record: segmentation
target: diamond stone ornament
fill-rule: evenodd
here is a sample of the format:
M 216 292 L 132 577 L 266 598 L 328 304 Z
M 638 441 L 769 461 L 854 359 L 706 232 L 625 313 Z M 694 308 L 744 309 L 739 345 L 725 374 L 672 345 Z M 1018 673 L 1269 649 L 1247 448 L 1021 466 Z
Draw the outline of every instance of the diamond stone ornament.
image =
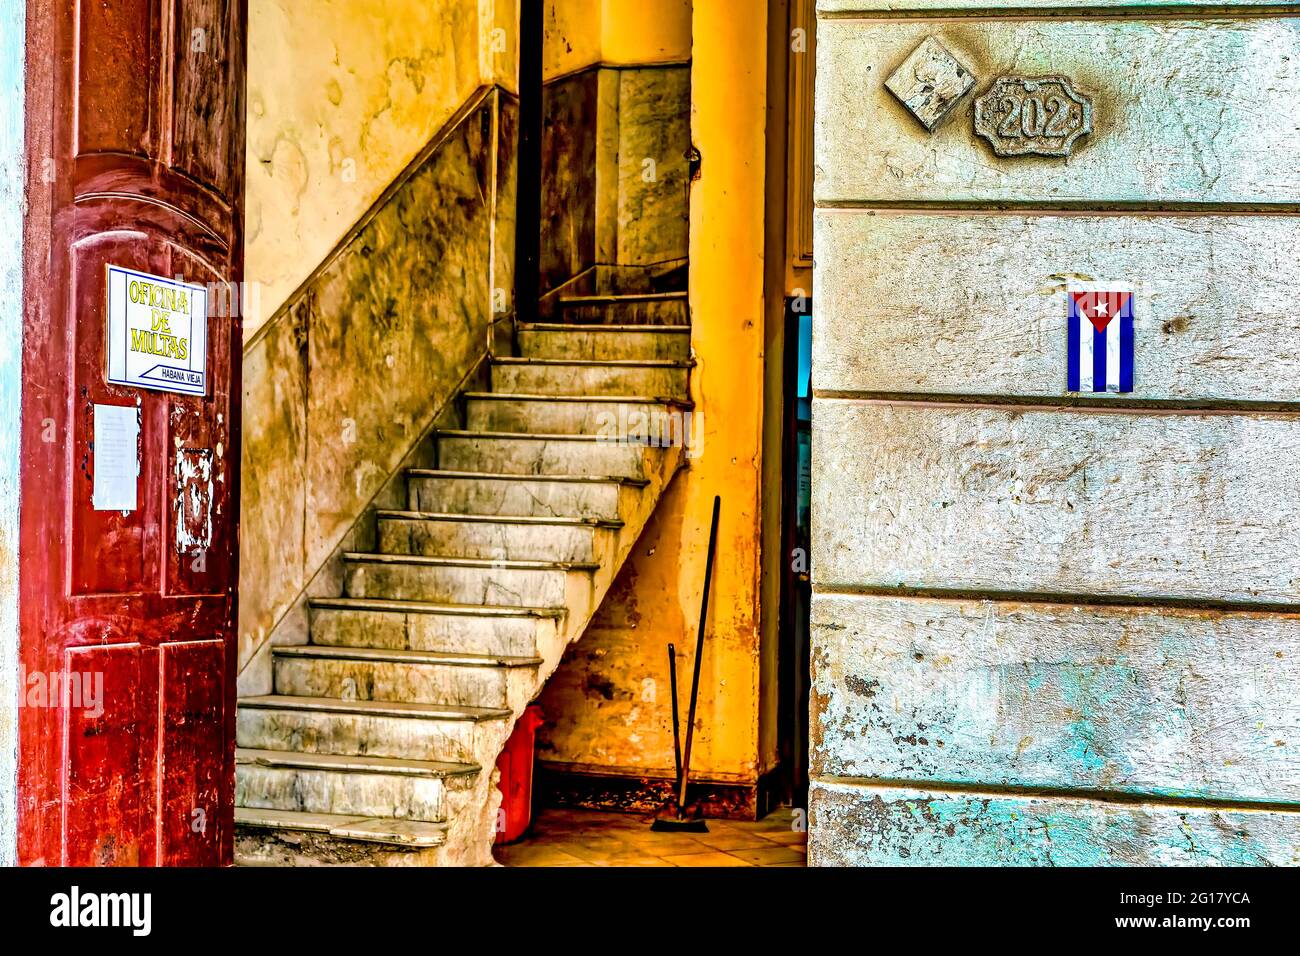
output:
M 931 36 L 914 50 L 885 82 L 885 87 L 906 106 L 928 131 L 936 129 L 975 83 L 975 78 L 941 42 Z

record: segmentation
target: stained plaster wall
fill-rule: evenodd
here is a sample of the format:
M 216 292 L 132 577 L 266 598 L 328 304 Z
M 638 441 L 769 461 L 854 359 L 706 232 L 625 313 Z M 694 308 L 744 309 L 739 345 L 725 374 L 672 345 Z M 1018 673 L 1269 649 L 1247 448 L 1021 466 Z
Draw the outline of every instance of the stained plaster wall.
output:
M 292 249 L 296 289 L 247 340 L 244 359 L 243 499 L 241 513 L 240 693 L 267 692 L 270 644 L 306 640 L 305 597 L 337 587 L 330 559 L 343 547 L 365 546 L 367 506 L 394 492 L 394 477 L 405 464 L 422 462 L 424 436 L 486 352 L 494 310 L 510 309 L 516 103 L 493 82 L 516 74 L 514 4 L 458 2 L 321 5 L 271 4 L 259 13 L 274 23 L 252 23 L 250 39 L 250 210 L 260 202 L 263 210 L 297 197 L 249 241 L 249 278 L 268 289 L 289 286 L 268 263 Z M 260 144 L 316 157 L 290 191 Z M 357 150 L 356 183 L 335 183 L 351 150 Z M 348 146 L 333 156 L 330 143 Z
M 495 83 L 514 89 L 517 51 L 516 0 L 267 0 L 249 6 L 246 226 L 245 269 L 253 298 L 246 309 L 244 329 L 248 341 L 306 278 L 415 155 L 480 85 Z

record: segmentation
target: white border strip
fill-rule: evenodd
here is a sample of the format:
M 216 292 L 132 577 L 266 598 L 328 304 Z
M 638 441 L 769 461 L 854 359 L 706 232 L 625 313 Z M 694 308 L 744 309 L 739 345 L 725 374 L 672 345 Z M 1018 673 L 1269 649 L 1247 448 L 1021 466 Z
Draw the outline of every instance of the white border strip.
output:
M 0 866 L 17 864 L 17 799 L 19 663 L 18 598 L 18 556 L 22 348 L 23 242 L 0 242 Z M 0 0 L 0 149 L 0 235 L 18 238 L 23 236 L 24 179 L 25 42 L 26 0 Z

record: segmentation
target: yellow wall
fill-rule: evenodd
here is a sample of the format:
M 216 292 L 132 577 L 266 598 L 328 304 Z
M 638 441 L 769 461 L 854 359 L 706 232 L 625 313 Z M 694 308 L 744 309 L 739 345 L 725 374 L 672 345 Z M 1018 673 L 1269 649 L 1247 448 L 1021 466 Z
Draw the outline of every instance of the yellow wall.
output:
M 766 10 L 751 0 L 716 0 L 696 4 L 693 18 L 692 91 L 692 139 L 703 155 L 703 174 L 692 188 L 690 218 L 690 296 L 696 366 L 692 375 L 692 392 L 704 422 L 705 446 L 678 489 L 683 518 L 672 521 L 682 548 L 678 590 L 688 608 L 698 608 L 705 544 L 698 527 L 717 493 L 724 499 L 712 596 L 711 643 L 706 646 L 701 687 L 704 721 L 711 728 L 699 767 L 759 775 L 771 756 L 759 754 L 760 552 L 762 399 L 764 372 L 764 273 L 766 54 Z
M 514 86 L 516 41 L 515 0 L 264 0 L 249 6 L 248 99 L 245 273 L 255 296 L 245 317 L 245 338 L 251 337 L 320 262 L 428 140 L 480 84 L 498 81 Z
M 549 80 L 598 63 L 625 65 L 684 61 L 690 57 L 692 0 L 555 0 L 547 3 L 543 57 L 544 77 Z
M 690 57 L 692 42 L 692 1 L 686 0 L 603 0 L 601 8 L 602 59 L 607 63 L 617 65 L 684 61 Z M 701 0 L 702 5 L 709 0 Z
M 543 73 L 546 81 L 598 63 L 601 59 L 601 9 L 597 0 L 549 0 L 545 5 L 543 52 Z
M 690 191 L 690 291 L 693 348 L 692 395 L 703 431 L 702 453 L 675 479 L 585 636 L 569 652 L 576 666 L 561 668 L 542 699 L 548 720 L 541 757 L 572 769 L 671 775 L 674 758 L 665 648 L 672 641 L 678 649 L 682 707 L 687 699 L 704 570 L 709 516 L 715 494 L 724 497 L 704 659 L 692 775 L 719 781 L 754 783 L 774 762 L 774 742 L 760 744 L 761 696 L 774 690 L 760 680 L 760 531 L 764 360 L 765 130 L 767 47 L 765 7 L 748 0 L 697 2 L 693 13 L 692 90 L 692 138 L 703 154 L 703 174 Z

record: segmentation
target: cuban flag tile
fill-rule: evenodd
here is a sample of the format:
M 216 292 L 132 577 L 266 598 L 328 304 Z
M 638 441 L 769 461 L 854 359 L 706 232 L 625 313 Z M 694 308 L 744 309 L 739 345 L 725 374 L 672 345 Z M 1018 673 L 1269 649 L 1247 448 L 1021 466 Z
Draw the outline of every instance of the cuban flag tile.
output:
M 1072 392 L 1125 394 L 1133 391 L 1134 373 L 1134 291 L 1130 288 L 1120 286 L 1080 288 L 1071 288 L 1068 292 L 1067 391 Z

